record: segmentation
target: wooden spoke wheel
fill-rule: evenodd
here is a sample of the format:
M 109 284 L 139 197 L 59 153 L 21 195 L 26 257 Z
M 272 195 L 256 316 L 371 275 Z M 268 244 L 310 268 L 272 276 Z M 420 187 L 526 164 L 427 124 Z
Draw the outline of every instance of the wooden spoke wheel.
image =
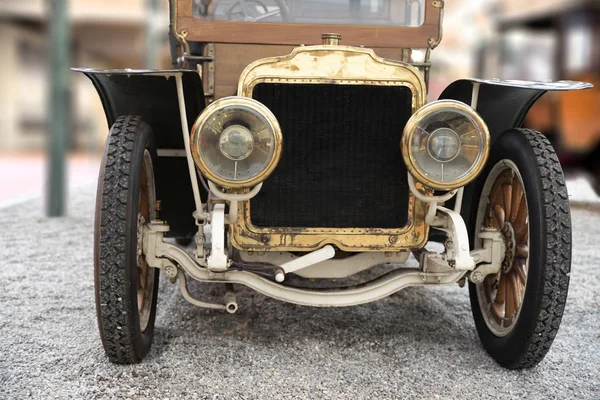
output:
M 155 270 L 147 265 L 143 248 L 143 229 L 146 224 L 156 217 L 154 207 L 156 199 L 154 184 L 154 179 L 148 179 L 149 174 L 153 178 L 151 155 L 149 151 L 145 150 L 140 176 L 139 210 L 137 224 L 137 302 L 140 321 L 140 327 L 143 333 L 146 329 L 152 308 L 152 303 L 154 287 Z
M 529 224 L 527 202 L 521 176 L 514 163 L 506 160 L 492 170 L 488 179 L 491 184 L 489 194 L 484 192 L 482 200 L 488 203 L 483 216 L 483 223 L 485 227 L 501 230 L 506 249 L 505 256 L 500 273 L 493 275 L 488 275 L 482 284 L 477 286 L 478 295 L 482 312 L 490 330 L 499 337 L 507 334 L 513 326 L 519 315 L 524 298 L 527 278 L 529 255 Z
M 484 228 L 497 229 L 501 234 L 506 248 L 500 271 L 496 274 L 488 275 L 481 284 L 469 284 L 470 299 L 477 332 L 486 351 L 502 366 L 513 369 L 534 367 L 545 357 L 558 330 L 566 301 L 569 281 L 571 250 L 571 231 L 569 201 L 564 178 L 559 161 L 548 139 L 538 132 L 525 129 L 511 129 L 499 135 L 494 142 L 487 165 L 476 182 L 472 222 L 474 248 L 480 248 L 482 244 L 477 235 Z

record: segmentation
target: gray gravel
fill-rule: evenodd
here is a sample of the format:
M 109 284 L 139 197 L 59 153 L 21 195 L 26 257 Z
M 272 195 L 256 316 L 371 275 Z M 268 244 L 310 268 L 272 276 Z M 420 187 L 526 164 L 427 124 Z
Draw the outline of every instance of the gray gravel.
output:
M 379 302 L 346 309 L 317 309 L 286 304 L 243 289 L 238 291 L 239 313 L 235 315 L 195 308 L 183 300 L 174 286 L 162 280 L 154 346 L 147 360 L 133 367 L 111 365 L 104 356 L 97 330 L 93 300 L 92 233 L 94 186 L 81 187 L 70 200 L 69 218 L 44 219 L 39 199 L 0 210 L 0 219 L 8 232 L 0 235 L 0 398 L 206 398 L 210 399 L 305 398 L 526 398 L 531 399 L 600 398 L 600 251 L 597 247 L 600 234 L 600 212 L 574 208 L 574 259 L 571 288 L 563 323 L 548 357 L 535 369 L 521 372 L 507 371 L 496 365 L 481 347 L 474 328 L 466 289 L 452 287 L 408 289 Z M 196 285 L 195 290 L 217 295 L 220 290 Z

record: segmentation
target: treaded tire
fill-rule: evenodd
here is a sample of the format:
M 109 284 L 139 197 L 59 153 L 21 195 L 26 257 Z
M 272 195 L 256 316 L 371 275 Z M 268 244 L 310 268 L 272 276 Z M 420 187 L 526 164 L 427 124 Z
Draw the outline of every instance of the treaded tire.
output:
M 509 159 L 517 166 L 522 178 L 525 191 L 529 216 L 529 263 L 525 294 L 519 314 L 512 329 L 504 336 L 500 337 L 492 333 L 485 321 L 480 308 L 476 286 L 470 282 L 469 288 L 472 310 L 478 334 L 485 349 L 499 364 L 510 369 L 520 369 L 534 367 L 545 357 L 557 333 L 566 303 L 571 263 L 571 223 L 569 201 L 564 176 L 558 159 L 548 139 L 539 132 L 526 129 L 512 129 L 502 134 L 493 145 L 487 167 L 478 179 L 476 193 L 481 194 L 484 183 L 492 167 L 502 159 Z M 479 203 L 479 195 L 475 199 Z
M 124 116 L 118 118 L 111 128 L 106 143 L 100 170 L 96 203 L 94 246 L 94 261 L 95 295 L 98 324 L 101 338 L 105 351 L 111 362 L 122 364 L 137 363 L 143 359 L 150 349 L 153 337 L 158 287 L 158 270 L 150 268 L 148 274 L 153 274 L 153 287 L 147 323 L 144 331 L 141 327 L 137 295 L 138 279 L 137 230 L 140 205 L 140 180 L 146 149 L 154 160 L 156 156 L 151 128 L 137 116 Z

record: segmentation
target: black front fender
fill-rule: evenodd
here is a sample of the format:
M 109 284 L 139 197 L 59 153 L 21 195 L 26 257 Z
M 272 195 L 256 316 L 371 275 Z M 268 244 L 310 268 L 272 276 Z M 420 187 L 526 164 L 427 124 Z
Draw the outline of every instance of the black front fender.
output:
M 548 91 L 561 91 L 587 89 L 593 87 L 589 83 L 570 81 L 546 82 L 522 81 L 508 81 L 496 79 L 489 80 L 477 79 L 466 79 L 453 82 L 441 94 L 439 99 L 452 99 L 471 104 L 473 89 L 473 85 L 479 85 L 479 92 L 476 110 L 486 123 L 490 131 L 492 142 L 503 132 L 511 128 L 522 127 L 527 114 L 535 102 Z
M 196 118 L 205 107 L 205 101 L 201 79 L 196 71 L 174 70 L 110 70 L 74 69 L 74 71 L 81 72 L 89 78 L 95 87 L 103 105 L 109 128 L 120 115 L 138 115 L 152 127 L 158 148 L 183 149 L 183 141 L 181 131 L 181 123 L 175 79 L 176 74 L 182 76 L 187 118 L 190 128 Z
M 201 78 L 196 71 L 172 70 L 163 71 L 153 70 L 110 70 L 74 69 L 83 73 L 90 79 L 97 91 L 103 105 L 109 129 L 118 117 L 124 115 L 139 115 L 152 128 L 154 139 L 157 149 L 184 149 L 180 112 L 176 84 L 176 76 L 182 76 L 187 121 L 190 128 L 205 106 L 205 100 Z M 167 221 L 171 229 L 167 235 L 177 237 L 189 237 L 198 231 L 192 216 L 195 206 L 189 172 L 186 159 L 182 157 L 158 157 L 154 162 L 157 199 L 161 200 L 161 218 Z M 207 197 L 201 185 L 201 197 Z
M 548 91 L 561 91 L 587 89 L 593 87 L 589 83 L 569 81 L 547 82 L 519 81 L 505 81 L 497 79 L 488 80 L 476 79 L 466 79 L 453 82 L 441 94 L 440 99 L 453 99 L 471 105 L 474 85 L 479 85 L 479 89 L 476 110 L 486 123 L 490 132 L 492 144 L 504 132 L 512 128 L 518 128 L 522 127 L 528 112 L 536 101 Z M 472 210 L 477 207 L 479 194 L 475 190 L 475 181 L 465 187 L 461 213 L 467 225 L 469 232 L 473 232 L 473 225 Z M 431 240 L 438 241 L 443 240 L 444 235 L 432 229 Z M 454 199 L 448 202 L 448 207 L 454 208 Z

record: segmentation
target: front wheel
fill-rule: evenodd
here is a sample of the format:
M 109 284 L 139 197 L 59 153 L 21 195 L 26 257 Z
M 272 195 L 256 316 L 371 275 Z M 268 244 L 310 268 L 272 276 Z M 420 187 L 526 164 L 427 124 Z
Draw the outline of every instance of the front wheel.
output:
M 487 167 L 478 179 L 476 193 L 480 194 L 475 223 L 475 237 L 482 228 L 494 228 L 501 231 L 506 247 L 504 261 L 499 274 L 489 275 L 480 285 L 470 284 L 469 289 L 473 315 L 479 336 L 485 349 L 502 366 L 512 369 L 530 368 L 536 365 L 544 358 L 557 333 L 566 302 L 571 260 L 571 226 L 568 196 L 563 173 L 557 157 L 548 139 L 538 132 L 524 129 L 512 129 L 502 134 L 493 145 Z M 475 238 L 475 249 L 482 245 Z
M 153 167 L 153 159 L 156 154 L 150 127 L 137 116 L 119 117 L 110 130 L 101 164 L 96 206 L 94 245 L 94 262 L 96 309 L 101 339 L 106 353 L 112 362 L 126 364 L 140 362 L 149 351 L 153 337 L 159 279 L 158 270 L 148 266 L 143 252 L 142 233 L 145 224 L 156 218 L 155 204 L 156 198 Z

